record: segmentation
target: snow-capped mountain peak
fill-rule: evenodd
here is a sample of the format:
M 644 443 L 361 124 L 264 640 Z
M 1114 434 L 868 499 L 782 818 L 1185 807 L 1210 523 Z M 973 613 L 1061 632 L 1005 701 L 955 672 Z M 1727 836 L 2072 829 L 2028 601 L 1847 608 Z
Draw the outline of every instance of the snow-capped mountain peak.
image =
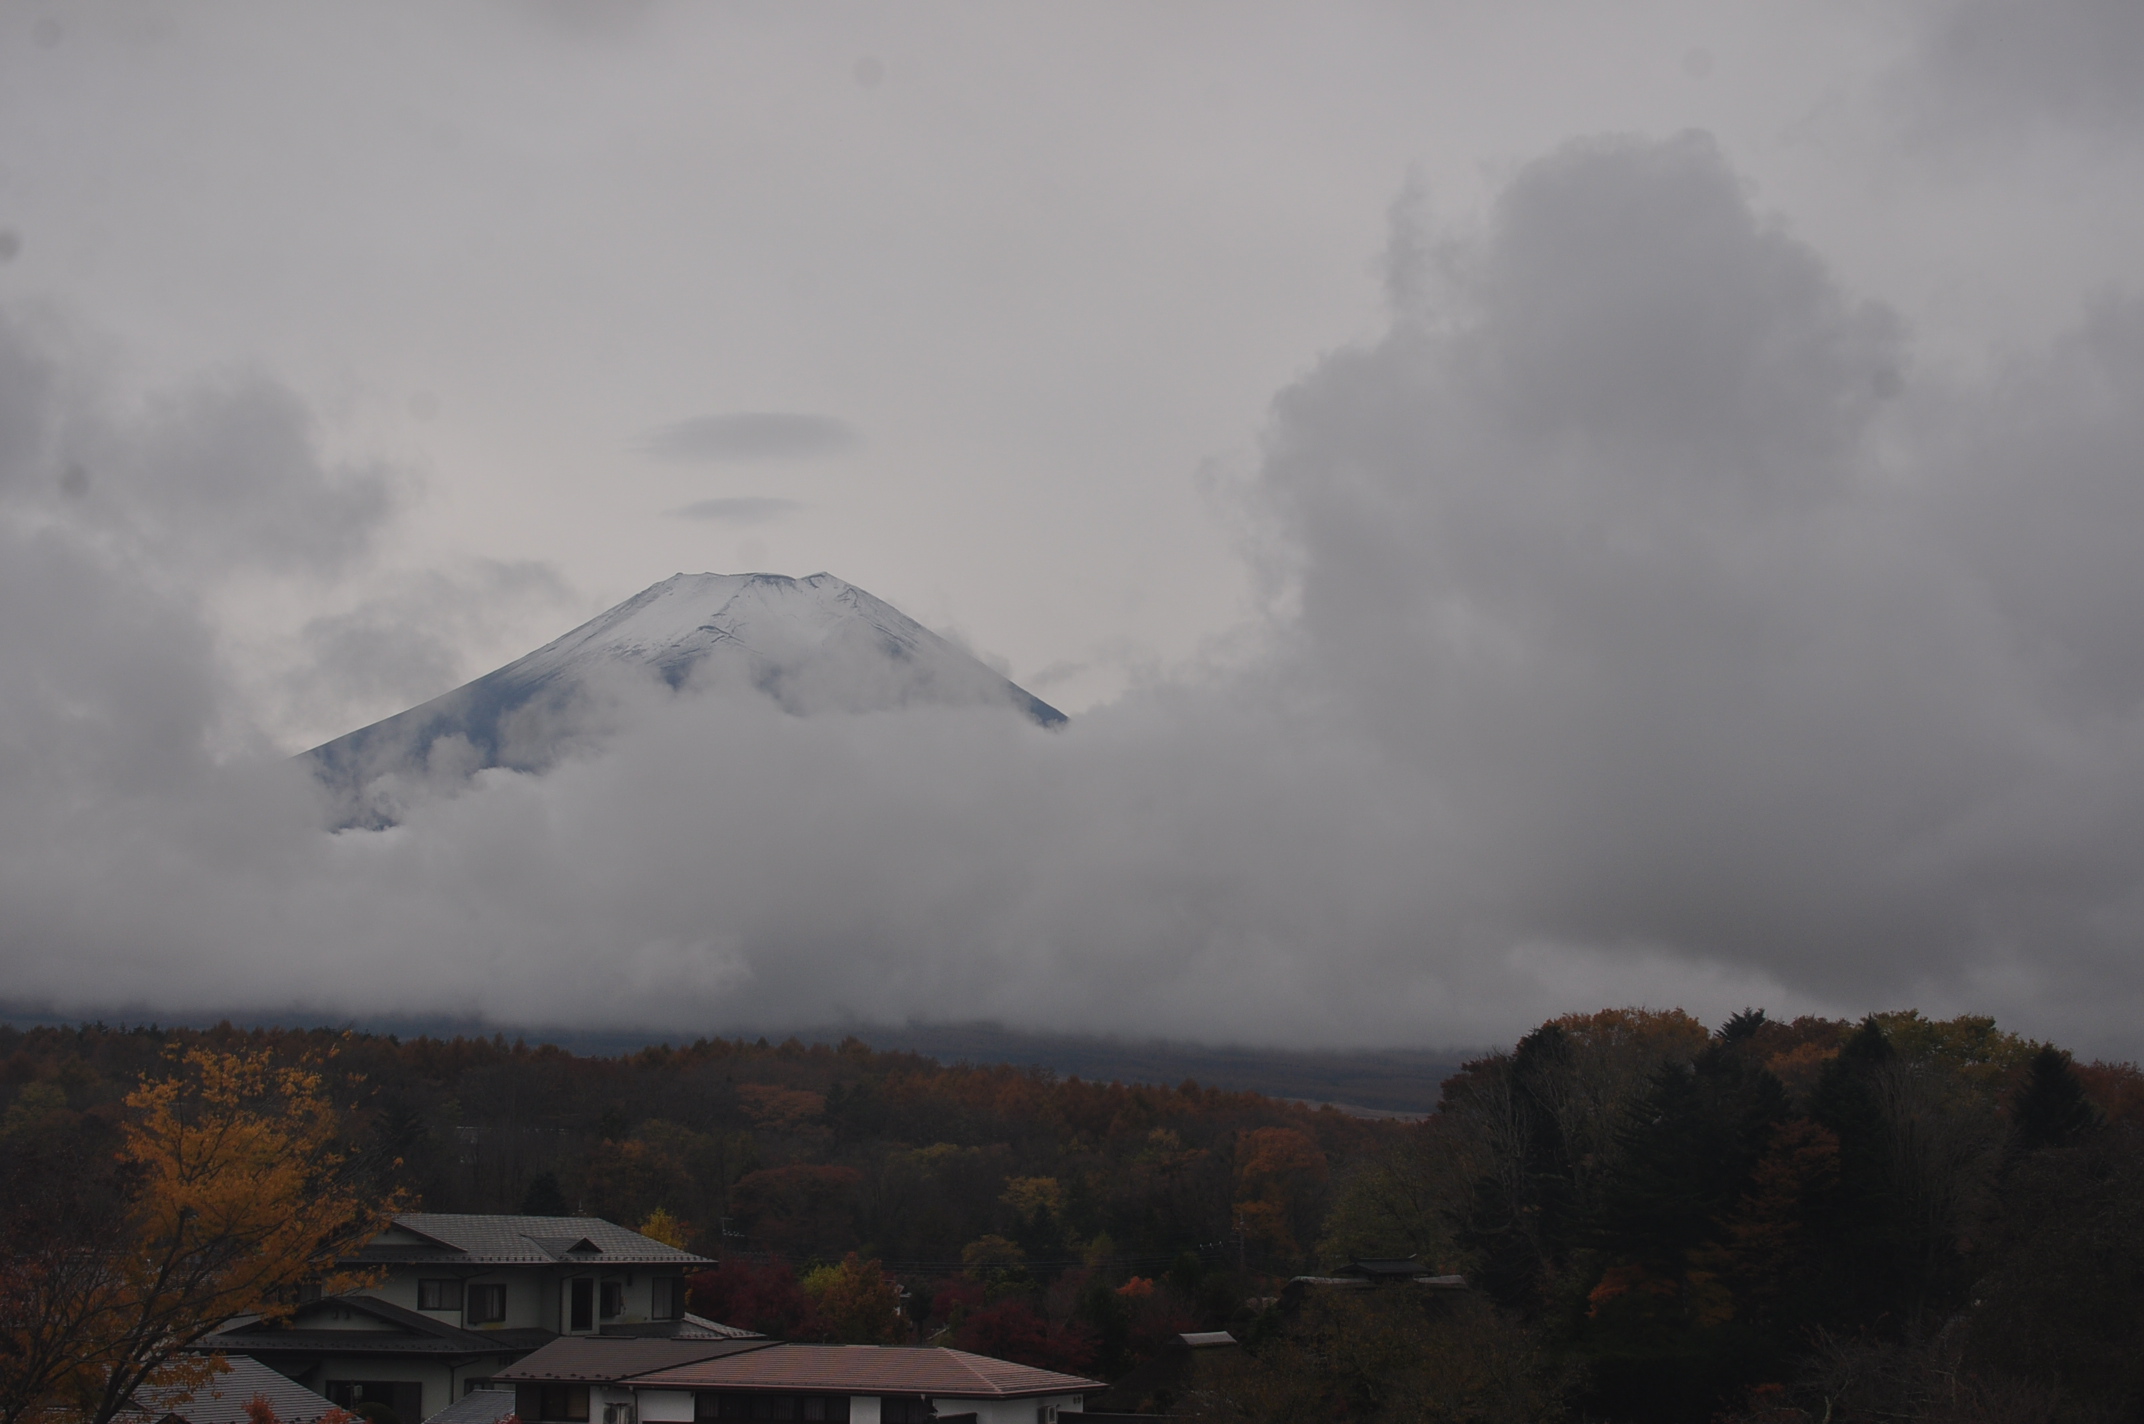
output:
M 770 574 L 679 573 L 513 662 L 431 701 L 305 752 L 321 778 L 348 799 L 347 825 L 390 824 L 393 786 L 438 776 L 441 745 L 451 749 L 452 770 L 464 775 L 495 765 L 537 770 L 557 759 L 563 738 L 589 732 L 591 703 L 620 676 L 651 675 L 684 694 L 766 696 L 793 713 L 867 712 L 914 704 L 1002 705 L 1048 727 L 1065 722 L 1065 716 L 877 597 L 825 572 L 800 579 Z

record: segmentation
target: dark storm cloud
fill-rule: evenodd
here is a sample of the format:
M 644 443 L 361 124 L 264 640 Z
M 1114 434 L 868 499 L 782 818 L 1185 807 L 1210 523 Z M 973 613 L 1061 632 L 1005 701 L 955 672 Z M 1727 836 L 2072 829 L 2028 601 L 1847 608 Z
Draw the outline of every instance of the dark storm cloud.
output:
M 834 417 L 817 414 L 780 412 L 743 412 L 705 416 L 680 422 L 650 434 L 640 445 L 645 452 L 667 459 L 691 462 L 740 462 L 816 457 L 842 453 L 858 445 L 859 435 L 850 425 Z
M 1845 288 L 1820 255 L 1759 209 L 1708 139 L 1573 143 L 1518 172 L 1475 239 L 1402 231 L 1394 241 L 1396 318 L 1378 340 L 1330 354 L 1276 400 L 1249 502 L 1276 612 L 1230 666 L 1156 681 L 1052 734 L 986 710 L 787 716 L 767 702 L 621 685 L 603 705 L 624 731 L 543 776 L 438 774 L 392 831 L 329 836 L 287 767 L 213 769 L 199 750 L 228 700 L 196 605 L 146 584 L 111 547 L 245 549 L 245 540 L 150 526 L 191 517 L 185 500 L 137 495 L 142 531 L 56 483 L 61 370 L 28 343 L 0 344 L 10 620 L 0 625 L 6 989 L 86 1005 L 125 996 L 173 1008 L 283 1003 L 685 1028 L 910 1015 L 1286 1042 L 1482 1041 L 1546 1013 L 1613 1002 L 1992 1011 L 2019 1028 L 2132 1052 L 2144 973 L 2144 565 L 2144 304 L 2111 297 L 2058 342 L 1970 385 L 1915 369 L 1903 323 Z M 299 544 L 325 540 L 368 477 L 293 458 L 281 477 L 224 475 L 208 450 L 302 451 L 260 434 L 291 412 L 202 390 L 179 416 L 108 427 L 102 468 L 252 488 Z M 360 672 L 385 629 L 363 618 L 320 632 Z M 142 439 L 190 429 L 168 465 Z
M 803 507 L 800 501 L 777 497 L 744 496 L 705 499 L 688 504 L 671 512 L 678 517 L 740 525 L 749 525 L 765 523 Z

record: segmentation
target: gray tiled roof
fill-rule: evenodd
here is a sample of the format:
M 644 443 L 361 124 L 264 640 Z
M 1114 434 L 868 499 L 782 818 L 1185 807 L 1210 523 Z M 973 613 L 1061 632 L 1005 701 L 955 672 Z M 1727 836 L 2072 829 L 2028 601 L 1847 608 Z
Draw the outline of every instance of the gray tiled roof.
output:
M 745 1340 L 692 1340 L 567 1336 L 555 1340 L 492 1377 L 502 1383 L 568 1382 L 575 1383 L 609 1383 L 645 1373 L 772 1346 L 774 1342 L 763 1337 Z
M 330 1351 L 339 1354 L 418 1354 L 471 1357 L 518 1353 L 533 1349 L 554 1338 L 554 1332 L 538 1329 L 466 1330 L 377 1297 L 355 1294 L 329 1298 L 301 1308 L 289 1324 L 263 1319 L 232 1325 L 201 1340 L 196 1348 L 268 1355 Z M 344 1329 L 310 1326 L 306 1320 L 329 1308 L 351 1309 L 390 1325 L 392 1329 Z
M 600 1334 L 605 1337 L 650 1339 L 699 1340 L 759 1339 L 765 1337 L 759 1332 L 725 1324 L 687 1313 L 681 1320 L 643 1323 L 631 1325 L 614 1324 L 601 1326 Z
M 515 1411 L 516 1397 L 513 1390 L 479 1389 L 470 1392 L 427 1418 L 422 1424 L 497 1424 Z
M 418 1244 L 369 1244 L 353 1259 L 368 1263 L 453 1263 L 473 1265 L 544 1265 L 559 1262 L 629 1265 L 710 1266 L 713 1262 L 599 1218 L 435 1213 L 412 1213 L 397 1216 L 395 1225 L 424 1239 Z
M 282 1424 L 313 1424 L 336 1407 L 327 1399 L 244 1354 L 225 1356 L 230 1371 L 215 1376 L 188 1399 L 179 1398 L 180 1391 L 148 1389 L 139 1392 L 135 1401 L 148 1412 L 160 1418 L 175 1415 L 191 1424 L 247 1424 L 246 1405 L 256 1397 L 264 1397 Z

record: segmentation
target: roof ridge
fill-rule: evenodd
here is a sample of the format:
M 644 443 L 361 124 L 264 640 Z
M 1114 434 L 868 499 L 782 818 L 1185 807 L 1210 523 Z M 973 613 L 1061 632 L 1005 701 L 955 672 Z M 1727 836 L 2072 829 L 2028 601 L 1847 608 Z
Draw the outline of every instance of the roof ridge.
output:
M 934 1348 L 943 1350 L 981 1383 L 996 1389 L 1002 1389 L 1003 1385 L 970 1362 L 974 1360 L 990 1358 L 951 1347 L 939 1346 Z
M 429 1317 L 381 1297 L 364 1292 L 349 1292 L 339 1296 L 322 1298 L 322 1304 L 333 1301 L 351 1304 L 376 1316 L 398 1324 L 420 1327 L 437 1338 L 458 1340 L 474 1333 L 459 1327 Z

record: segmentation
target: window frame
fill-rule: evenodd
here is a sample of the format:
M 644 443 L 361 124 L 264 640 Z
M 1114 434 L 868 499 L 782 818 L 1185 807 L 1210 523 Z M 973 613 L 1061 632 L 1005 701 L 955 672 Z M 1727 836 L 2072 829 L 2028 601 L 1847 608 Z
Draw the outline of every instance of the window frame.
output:
M 465 1285 L 463 1293 L 465 1325 L 502 1323 L 507 1319 L 508 1301 L 507 1285 L 503 1282 L 481 1282 Z M 479 1300 L 495 1303 L 496 1314 L 480 1313 L 487 1307 L 478 1305 Z
M 465 1284 L 458 1278 L 421 1278 L 418 1282 L 418 1307 L 420 1311 L 439 1312 L 462 1311 Z
M 538 1416 L 540 1420 L 556 1424 L 589 1424 L 591 1391 L 586 1384 L 544 1384 L 539 1386 Z

